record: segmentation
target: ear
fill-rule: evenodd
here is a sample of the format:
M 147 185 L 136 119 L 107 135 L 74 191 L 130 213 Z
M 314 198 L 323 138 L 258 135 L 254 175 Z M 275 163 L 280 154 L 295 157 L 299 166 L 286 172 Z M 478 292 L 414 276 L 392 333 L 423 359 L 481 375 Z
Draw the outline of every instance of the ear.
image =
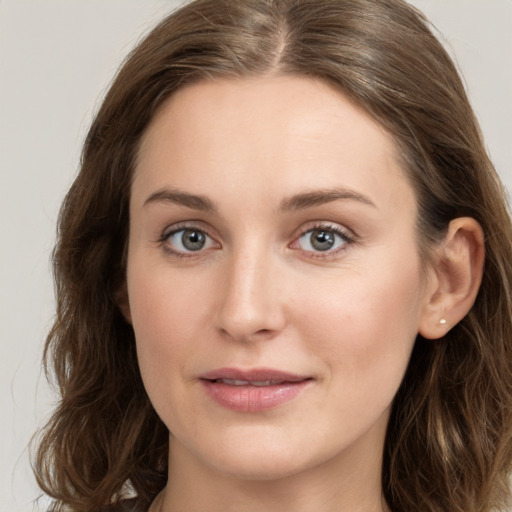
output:
M 474 303 L 482 280 L 483 268 L 485 256 L 484 239 L 483 231 L 480 225 L 475 219 L 468 217 L 463 217 L 452 220 L 449 225 L 445 238 L 435 251 L 435 255 L 428 272 L 428 282 L 424 306 L 420 321 L 419 332 L 424 338 L 437 339 L 441 337 L 466 316 Z
M 128 293 L 126 280 L 125 279 L 117 290 L 115 294 L 115 301 L 119 308 L 126 321 L 130 324 L 132 324 L 131 310 L 130 309 Z

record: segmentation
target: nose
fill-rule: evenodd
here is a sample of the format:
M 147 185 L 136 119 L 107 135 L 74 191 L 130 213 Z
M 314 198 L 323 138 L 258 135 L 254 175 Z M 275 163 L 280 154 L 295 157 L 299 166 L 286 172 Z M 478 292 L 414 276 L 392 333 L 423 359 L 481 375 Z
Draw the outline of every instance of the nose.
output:
M 247 342 L 273 338 L 284 329 L 286 322 L 284 295 L 280 270 L 275 256 L 268 253 L 247 250 L 243 250 L 225 262 L 225 273 L 219 278 L 222 282 L 217 321 L 219 330 L 233 340 Z

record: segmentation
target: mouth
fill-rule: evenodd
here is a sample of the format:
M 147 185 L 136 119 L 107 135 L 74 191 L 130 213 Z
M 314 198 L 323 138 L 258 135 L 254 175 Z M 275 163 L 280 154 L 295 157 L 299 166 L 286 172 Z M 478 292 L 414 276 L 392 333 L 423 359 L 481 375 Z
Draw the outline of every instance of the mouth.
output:
M 217 379 L 210 382 L 221 383 L 234 386 L 249 386 L 262 387 L 267 386 L 282 385 L 288 381 L 276 380 L 250 381 L 245 380 L 229 379 Z
M 225 368 L 205 373 L 199 377 L 208 396 L 217 404 L 228 409 L 240 412 L 260 412 L 278 407 L 294 399 L 307 387 L 313 382 L 313 378 L 270 369 L 262 369 L 242 370 L 231 368 Z

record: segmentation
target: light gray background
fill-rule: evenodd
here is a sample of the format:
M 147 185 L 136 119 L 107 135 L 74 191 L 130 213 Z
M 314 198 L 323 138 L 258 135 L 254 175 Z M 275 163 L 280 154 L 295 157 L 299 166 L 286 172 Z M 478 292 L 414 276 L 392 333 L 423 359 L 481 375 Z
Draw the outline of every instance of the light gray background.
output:
M 77 169 L 80 147 L 94 112 L 119 63 L 140 36 L 178 2 L 167 0 L 0 0 L 0 463 L 0 512 L 25 512 L 33 509 L 32 501 L 38 494 L 29 467 L 26 446 L 37 425 L 47 417 L 54 399 L 41 373 L 40 360 L 43 341 L 53 314 L 53 294 L 49 263 L 59 204 Z M 423 9 L 443 34 L 464 75 L 492 157 L 509 190 L 512 186 L 512 0 L 414 0 L 414 4 Z

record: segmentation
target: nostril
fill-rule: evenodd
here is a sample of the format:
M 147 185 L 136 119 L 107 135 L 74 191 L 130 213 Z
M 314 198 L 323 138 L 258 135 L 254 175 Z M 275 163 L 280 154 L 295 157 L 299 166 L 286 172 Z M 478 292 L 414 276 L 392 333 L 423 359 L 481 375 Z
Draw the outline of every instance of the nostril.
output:
M 268 329 L 260 329 L 254 334 L 259 335 L 257 334 L 264 335 L 270 335 L 272 332 L 272 330 Z

